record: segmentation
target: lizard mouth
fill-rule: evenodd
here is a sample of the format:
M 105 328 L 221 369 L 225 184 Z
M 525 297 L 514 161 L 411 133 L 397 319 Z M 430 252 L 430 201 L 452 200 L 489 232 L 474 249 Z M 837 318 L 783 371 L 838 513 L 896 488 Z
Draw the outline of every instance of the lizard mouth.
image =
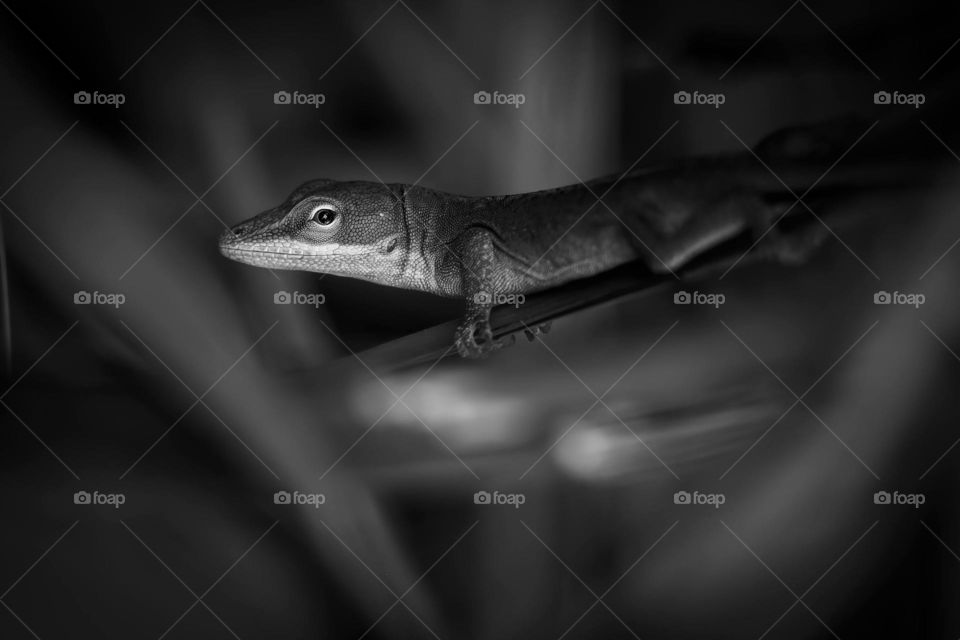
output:
M 219 249 L 222 255 L 234 261 L 255 266 L 260 266 L 270 268 L 294 268 L 294 261 L 307 257 L 304 255 L 273 251 L 244 248 L 221 243 Z
M 221 244 L 219 248 L 222 255 L 232 258 L 236 256 L 248 254 L 257 254 L 281 256 L 288 256 L 305 255 L 307 254 L 252 249 L 230 246 Z
M 246 262 L 252 260 L 260 262 L 271 257 L 282 258 L 286 260 L 331 257 L 355 256 L 366 255 L 370 253 L 370 248 L 362 245 L 349 245 L 334 243 L 328 243 L 309 250 L 292 249 L 283 251 L 238 246 L 236 238 L 232 236 L 228 238 L 224 237 L 218 247 L 223 256 L 239 261 Z

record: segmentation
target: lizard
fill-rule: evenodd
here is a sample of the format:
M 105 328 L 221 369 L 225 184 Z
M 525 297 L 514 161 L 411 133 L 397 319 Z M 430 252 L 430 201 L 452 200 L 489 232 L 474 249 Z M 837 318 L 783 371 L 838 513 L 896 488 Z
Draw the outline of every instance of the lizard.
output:
M 260 267 L 318 272 L 463 299 L 467 309 L 453 339 L 458 352 L 463 357 L 483 357 L 504 343 L 493 339 L 489 320 L 492 307 L 507 296 L 533 293 L 639 259 L 654 273 L 673 273 L 701 253 L 745 231 L 763 239 L 759 251 L 786 262 L 796 262 L 822 241 L 827 229 L 800 240 L 776 234 L 775 222 L 808 186 L 819 182 L 823 168 L 803 161 L 774 172 L 754 152 L 687 160 L 547 190 L 504 196 L 460 196 L 416 185 L 359 181 L 311 180 L 296 188 L 283 203 L 227 230 L 220 236 L 219 251 L 232 260 Z M 794 160 L 792 150 L 777 158 L 782 149 L 811 148 L 808 133 L 787 131 L 770 137 L 757 147 L 769 160 Z

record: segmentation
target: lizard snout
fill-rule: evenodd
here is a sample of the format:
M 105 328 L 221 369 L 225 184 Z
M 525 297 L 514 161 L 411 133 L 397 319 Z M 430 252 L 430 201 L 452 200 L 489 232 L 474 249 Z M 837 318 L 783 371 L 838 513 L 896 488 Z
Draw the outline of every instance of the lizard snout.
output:
M 241 238 L 246 236 L 256 229 L 266 227 L 265 222 L 270 222 L 262 220 L 262 215 L 258 217 L 246 220 L 233 226 L 226 230 L 221 236 L 221 240 L 227 238 Z
M 250 232 L 254 229 L 255 225 L 250 222 L 245 222 L 224 230 L 220 235 L 218 241 L 220 251 L 223 255 L 233 258 L 237 250 L 244 248 L 244 243 Z
M 238 243 L 239 237 L 235 234 L 233 229 L 227 229 L 220 234 L 218 245 L 221 254 L 229 258 L 233 258 L 233 254 L 231 250 L 235 248 Z
M 220 235 L 219 240 L 219 244 L 221 248 L 228 247 L 236 243 L 249 228 L 246 224 L 241 224 L 223 231 Z

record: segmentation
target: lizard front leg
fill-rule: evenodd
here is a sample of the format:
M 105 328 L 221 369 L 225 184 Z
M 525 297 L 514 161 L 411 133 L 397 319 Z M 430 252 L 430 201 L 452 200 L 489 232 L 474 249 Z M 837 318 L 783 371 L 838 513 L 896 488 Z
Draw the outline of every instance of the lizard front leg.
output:
M 461 357 L 474 358 L 483 358 L 492 351 L 512 343 L 514 341 L 494 340 L 489 320 L 496 295 L 497 267 L 497 258 L 490 233 L 484 230 L 472 229 L 454 242 L 454 251 L 459 259 L 460 273 L 460 289 L 466 303 L 465 317 L 455 334 L 455 345 Z

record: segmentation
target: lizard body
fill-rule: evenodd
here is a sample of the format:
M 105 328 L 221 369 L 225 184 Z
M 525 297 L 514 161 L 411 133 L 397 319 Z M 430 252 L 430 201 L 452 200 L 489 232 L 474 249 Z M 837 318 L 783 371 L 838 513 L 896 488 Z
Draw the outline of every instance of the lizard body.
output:
M 530 293 L 601 272 L 640 257 L 654 273 L 677 269 L 700 253 L 750 228 L 763 234 L 791 202 L 790 191 L 800 193 L 822 173 L 801 165 L 775 176 L 750 156 L 744 155 L 686 161 L 663 168 L 601 178 L 586 183 L 518 195 L 473 197 L 454 195 L 418 186 L 365 182 L 309 181 L 294 191 L 284 203 L 232 228 L 220 237 L 220 250 L 226 257 L 255 266 L 310 271 L 346 276 L 466 300 L 466 315 L 455 339 L 462 356 L 481 356 L 494 347 L 489 322 L 489 311 L 501 296 Z

